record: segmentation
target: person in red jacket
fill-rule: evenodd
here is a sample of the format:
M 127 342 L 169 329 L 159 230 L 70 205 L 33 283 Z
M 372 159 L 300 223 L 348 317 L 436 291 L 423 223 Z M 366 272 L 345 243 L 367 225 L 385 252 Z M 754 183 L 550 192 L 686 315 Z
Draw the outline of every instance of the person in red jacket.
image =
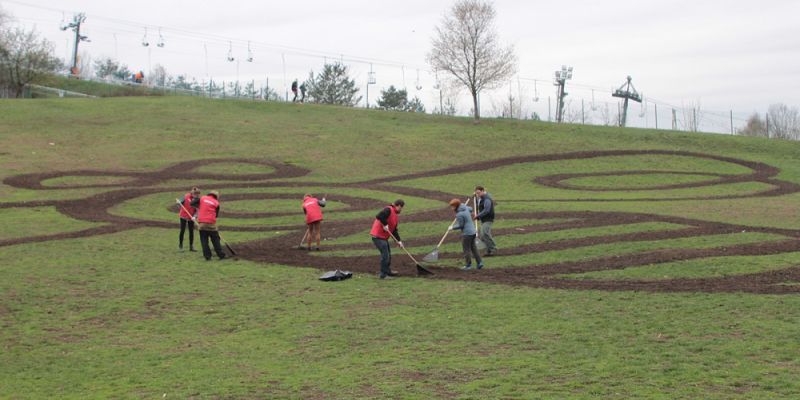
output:
M 199 224 L 200 238 L 203 254 L 206 260 L 211 260 L 212 254 L 208 242 L 210 239 L 216 253 L 220 260 L 225 259 L 226 256 L 221 246 L 218 230 L 216 223 L 220 208 L 219 197 L 219 192 L 215 191 L 210 191 L 207 195 L 200 198 L 198 208 L 196 220 Z
M 370 233 L 373 243 L 381 253 L 379 278 L 382 279 L 390 278 L 398 275 L 398 273 L 391 270 L 391 253 L 388 240 L 392 235 L 397 241 L 398 246 L 403 247 L 398 228 L 399 220 L 398 216 L 402 211 L 405 204 L 402 199 L 398 199 L 394 203 L 383 208 L 376 216 L 371 229 Z
M 320 251 L 321 229 L 321 223 L 323 219 L 322 207 L 325 207 L 326 203 L 325 196 L 320 200 L 309 194 L 305 194 L 302 204 L 303 211 L 305 215 L 305 219 L 307 227 L 307 249 L 311 250 L 313 238 L 316 237 L 316 250 Z
M 194 237 L 194 228 L 195 226 L 193 218 L 196 212 L 196 208 L 199 202 L 200 191 L 197 187 L 193 187 L 190 192 L 186 193 L 183 198 L 182 205 L 184 207 L 180 207 L 179 217 L 180 223 L 179 246 L 179 251 L 183 251 L 184 234 L 188 225 L 189 235 L 189 244 L 191 252 L 196 252 L 195 248 L 193 247 Z

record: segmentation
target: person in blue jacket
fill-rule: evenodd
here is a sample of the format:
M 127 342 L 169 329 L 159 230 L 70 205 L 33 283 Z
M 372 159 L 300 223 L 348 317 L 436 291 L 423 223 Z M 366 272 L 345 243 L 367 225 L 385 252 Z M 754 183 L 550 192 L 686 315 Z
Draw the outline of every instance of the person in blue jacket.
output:
M 477 264 L 477 269 L 482 269 L 484 265 L 476 245 L 476 237 L 477 233 L 474 225 L 472 221 L 472 209 L 464 204 L 458 199 L 453 199 L 448 203 L 456 214 L 456 220 L 449 230 L 462 230 L 462 247 L 465 260 L 465 265 L 460 269 L 465 270 L 472 270 L 472 257 L 474 257 Z

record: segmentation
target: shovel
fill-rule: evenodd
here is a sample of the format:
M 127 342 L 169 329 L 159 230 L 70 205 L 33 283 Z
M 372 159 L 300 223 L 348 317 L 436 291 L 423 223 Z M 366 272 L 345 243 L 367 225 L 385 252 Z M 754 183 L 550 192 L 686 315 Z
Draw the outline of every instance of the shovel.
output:
M 402 246 L 400 246 L 412 260 L 415 263 L 418 276 L 423 275 L 430 275 L 434 273 L 425 268 L 420 264 L 419 264 L 413 256 L 405 247 L 401 245 Z M 389 234 L 395 242 L 399 243 L 399 242 L 395 236 L 390 232 L 388 232 Z
M 450 228 L 455 224 L 457 218 L 454 218 L 453 222 L 450 224 L 448 229 L 443 236 L 435 248 L 427 255 L 421 260 L 424 262 L 433 263 L 438 261 L 439 257 L 439 249 L 440 247 L 451 230 Z M 464 204 L 467 205 L 471 199 L 470 197 Z

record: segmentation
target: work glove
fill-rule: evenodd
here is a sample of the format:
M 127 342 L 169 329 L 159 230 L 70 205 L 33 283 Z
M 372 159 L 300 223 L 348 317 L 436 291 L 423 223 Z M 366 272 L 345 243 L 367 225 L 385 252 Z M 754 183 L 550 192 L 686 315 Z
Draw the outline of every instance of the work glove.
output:
M 404 248 L 404 246 L 402 242 L 403 241 L 398 241 L 397 243 L 399 247 Z
M 384 225 L 383 227 L 384 231 L 389 232 L 390 232 L 388 225 Z
M 453 227 L 452 225 L 448 227 L 448 231 L 453 231 L 454 229 L 454 225 Z

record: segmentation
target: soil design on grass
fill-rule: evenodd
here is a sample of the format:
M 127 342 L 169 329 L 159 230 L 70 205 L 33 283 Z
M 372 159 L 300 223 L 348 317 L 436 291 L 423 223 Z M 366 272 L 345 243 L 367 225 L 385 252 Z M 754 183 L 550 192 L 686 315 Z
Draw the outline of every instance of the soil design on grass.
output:
M 235 244 L 239 257 L 253 261 L 326 270 L 339 269 L 374 274 L 378 271 L 378 256 L 367 234 L 372 218 L 324 222 L 323 232 L 326 239 L 323 252 L 297 250 L 305 229 L 300 211 L 295 225 L 231 226 L 225 224 L 226 217 L 245 218 L 279 217 L 295 214 L 284 212 L 226 212 L 224 202 L 242 200 L 298 200 L 298 210 L 304 187 L 325 188 L 328 197 L 346 205 L 336 214 L 378 210 L 397 197 L 410 196 L 441 201 L 441 209 L 414 212 L 412 205 L 401 216 L 401 222 L 441 222 L 444 228 L 453 217 L 444 202 L 460 194 L 401 186 L 392 183 L 412 179 L 434 177 L 478 170 L 484 171 L 513 164 L 619 156 L 664 155 L 692 157 L 735 164 L 748 168 L 752 172 L 743 174 L 693 173 L 710 179 L 679 184 L 666 184 L 641 188 L 574 187 L 564 182 L 574 178 L 647 174 L 688 174 L 684 171 L 655 170 L 599 172 L 542 176 L 533 180 L 538 184 L 565 190 L 629 192 L 639 190 L 668 190 L 747 182 L 761 182 L 769 188 L 757 192 L 699 197 L 630 199 L 572 199 L 568 200 L 504 199 L 503 202 L 566 201 L 630 201 L 707 200 L 782 196 L 800 191 L 798 184 L 775 179 L 780 169 L 762 163 L 693 152 L 654 150 L 615 150 L 512 157 L 418 173 L 347 183 L 290 181 L 311 173 L 307 169 L 269 160 L 230 158 L 187 161 L 152 172 L 85 170 L 49 172 L 8 177 L 3 182 L 9 186 L 43 191 L 43 199 L 48 191 L 82 188 L 106 188 L 110 191 L 74 200 L 48 200 L 0 203 L 0 208 L 53 207 L 65 216 L 84 221 L 106 223 L 102 226 L 79 231 L 1 240 L 0 246 L 93 236 L 147 227 L 176 228 L 178 224 L 116 215 L 108 211 L 117 205 L 144 196 L 161 193 L 184 194 L 187 187 L 154 187 L 172 180 L 225 181 L 213 186 L 217 189 L 298 188 L 296 193 L 222 193 L 221 230 L 226 231 L 289 231 L 281 236 Z M 662 292 L 739 292 L 779 294 L 800 293 L 800 266 L 735 276 L 688 279 L 628 280 L 568 279 L 560 275 L 619 269 L 711 257 L 768 255 L 800 251 L 800 230 L 747 226 L 641 213 L 617 212 L 499 212 L 494 232 L 497 240 L 515 235 L 595 227 L 607 227 L 649 222 L 676 224 L 684 228 L 584 237 L 503 247 L 500 256 L 515 256 L 607 244 L 665 240 L 747 232 L 766 233 L 783 236 L 782 240 L 707 248 L 663 249 L 536 265 L 518 265 L 465 272 L 455 268 L 425 265 L 435 273 L 425 278 L 483 282 L 546 288 L 586 290 L 628 290 Z M 194 171 L 216 163 L 244 163 L 272 167 L 271 172 L 262 174 L 218 174 Z M 124 183 L 85 184 L 46 186 L 41 183 L 55 177 L 126 177 Z M 393 267 L 408 277 L 414 276 L 415 264 L 396 247 L 393 251 Z M 351 189 L 367 189 L 394 193 L 393 197 L 382 201 L 350 195 Z M 438 236 L 403 238 L 407 247 L 436 246 Z M 364 233 L 364 242 L 359 244 L 336 244 L 335 238 Z M 338 256 L 325 253 L 339 250 L 374 250 L 373 254 L 361 256 Z M 503 228 L 503 220 L 530 220 L 532 224 Z M 460 259 L 460 253 L 440 251 L 440 259 Z M 535 220 L 569 219 L 565 222 L 541 224 Z M 164 205 L 170 211 L 177 212 L 177 204 Z M 449 241 L 460 240 L 454 234 Z

